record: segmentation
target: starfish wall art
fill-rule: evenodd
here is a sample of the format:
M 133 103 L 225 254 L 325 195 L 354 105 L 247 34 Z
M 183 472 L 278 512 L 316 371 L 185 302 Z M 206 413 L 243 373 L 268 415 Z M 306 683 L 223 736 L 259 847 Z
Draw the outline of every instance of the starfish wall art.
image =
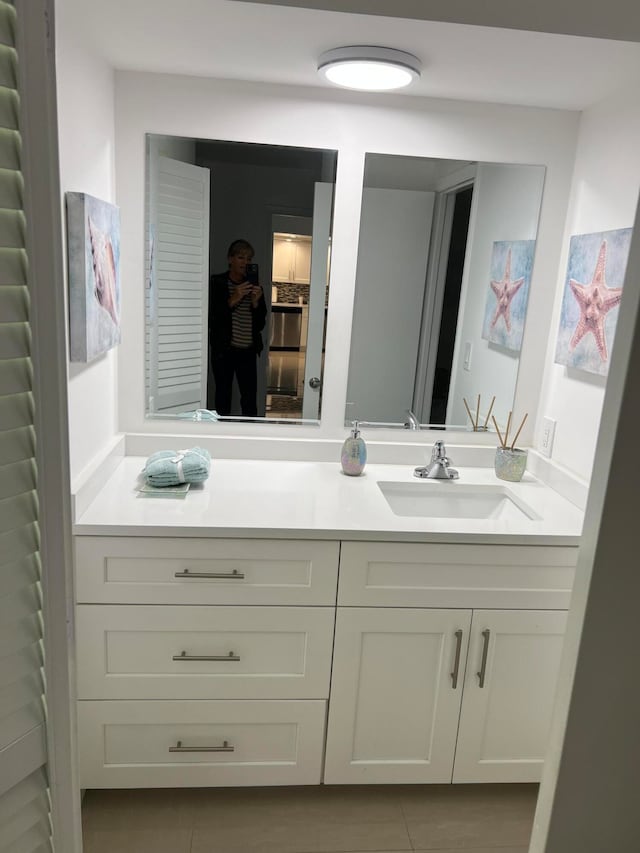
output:
M 632 229 L 627 228 L 612 231 L 573 236 L 570 241 L 569 258 L 562 305 L 555 359 L 557 363 L 596 374 L 607 375 L 622 289 L 629 250 Z
M 520 240 L 518 241 L 497 241 L 493 243 L 489 280 L 489 284 L 483 324 L 482 337 L 490 342 L 518 353 L 521 348 L 527 309 L 528 295 L 535 248 L 535 240 Z

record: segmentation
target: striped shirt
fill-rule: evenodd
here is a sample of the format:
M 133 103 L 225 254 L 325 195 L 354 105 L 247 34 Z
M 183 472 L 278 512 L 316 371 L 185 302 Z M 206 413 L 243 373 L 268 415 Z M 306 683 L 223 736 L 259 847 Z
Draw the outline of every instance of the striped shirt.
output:
M 232 308 L 232 323 L 231 346 L 235 348 L 246 349 L 253 345 L 251 295 L 247 294 Z M 230 296 L 235 286 L 235 285 L 230 279 L 228 282 L 228 290 Z

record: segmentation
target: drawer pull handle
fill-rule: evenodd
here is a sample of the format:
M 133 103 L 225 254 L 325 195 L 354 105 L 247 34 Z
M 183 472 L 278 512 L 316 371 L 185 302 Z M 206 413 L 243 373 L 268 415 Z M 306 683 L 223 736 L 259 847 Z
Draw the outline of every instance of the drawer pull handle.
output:
M 202 578 L 225 579 L 240 580 L 245 578 L 245 574 L 235 569 L 231 572 L 224 573 L 208 572 L 195 572 L 185 569 L 184 571 L 175 573 L 175 578 L 185 578 L 189 579 L 194 578 Z
M 461 653 L 462 639 L 463 633 L 461 629 L 455 631 L 456 643 L 456 650 L 455 655 L 454 668 L 451 673 L 452 685 L 452 689 L 456 690 L 458 681 L 459 669 Z
M 226 655 L 189 655 L 183 650 L 180 655 L 174 655 L 172 658 L 173 661 L 212 661 L 233 662 L 241 660 L 240 656 L 231 651 Z
M 169 753 L 196 753 L 200 752 L 211 753 L 230 753 L 235 751 L 235 747 L 229 745 L 228 741 L 225 740 L 222 746 L 196 747 L 183 746 L 182 741 L 178 741 L 175 747 L 169 747 Z
M 477 676 L 479 680 L 479 688 L 483 688 L 485 683 L 487 660 L 488 651 L 490 635 L 490 629 L 486 629 L 482 631 L 483 641 L 483 647 L 480 671 L 477 672 Z

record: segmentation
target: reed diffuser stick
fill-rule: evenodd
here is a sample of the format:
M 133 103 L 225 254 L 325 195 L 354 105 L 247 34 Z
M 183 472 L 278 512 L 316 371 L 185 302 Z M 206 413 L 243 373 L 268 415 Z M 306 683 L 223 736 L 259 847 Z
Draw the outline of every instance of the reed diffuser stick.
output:
M 489 419 L 491 415 L 492 411 L 496 398 L 496 396 L 494 395 L 491 402 L 485 421 L 482 429 L 486 429 Z
M 508 437 L 510 429 L 512 416 L 512 411 L 509 411 L 504 437 L 504 446 L 506 450 L 508 443 Z
M 478 428 L 479 418 L 480 406 L 481 396 L 482 395 L 478 394 L 477 402 L 477 406 L 476 417 L 474 425 L 474 429 L 476 432 Z
M 528 413 L 525 413 L 524 417 L 518 429 L 511 445 L 511 450 L 514 450 L 515 445 L 518 437 L 519 437 L 521 431 L 527 419 Z
M 465 398 L 463 396 L 463 402 L 470 419 L 473 427 L 475 428 L 474 420 L 467 402 Z
M 506 447 L 505 441 L 503 439 L 499 429 L 498 425 L 494 416 L 493 415 L 492 419 L 496 432 L 500 441 L 501 446 L 504 448 Z

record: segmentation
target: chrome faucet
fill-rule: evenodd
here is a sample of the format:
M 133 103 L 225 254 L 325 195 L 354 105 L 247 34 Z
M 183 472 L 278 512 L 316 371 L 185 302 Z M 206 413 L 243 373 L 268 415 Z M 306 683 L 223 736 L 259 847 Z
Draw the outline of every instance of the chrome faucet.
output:
M 406 412 L 407 417 L 407 421 L 404 425 L 405 429 L 416 430 L 420 430 L 420 424 L 418 419 L 411 409 L 407 409 Z
M 439 440 L 435 442 L 432 452 L 431 460 L 429 464 L 423 467 L 417 467 L 414 471 L 414 476 L 420 478 L 451 480 L 460 478 L 457 470 L 450 467 L 451 460 L 447 456 L 444 441 Z

